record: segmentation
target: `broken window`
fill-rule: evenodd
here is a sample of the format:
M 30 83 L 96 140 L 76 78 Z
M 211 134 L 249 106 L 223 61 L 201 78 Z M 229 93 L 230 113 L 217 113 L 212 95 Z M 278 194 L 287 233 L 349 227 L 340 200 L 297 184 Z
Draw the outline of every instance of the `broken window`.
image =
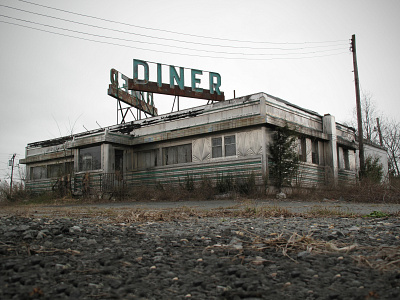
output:
M 100 146 L 96 146 L 85 148 L 83 148 L 79 150 L 79 171 L 84 171 L 97 170 L 101 169 L 101 146 L 99 145 Z

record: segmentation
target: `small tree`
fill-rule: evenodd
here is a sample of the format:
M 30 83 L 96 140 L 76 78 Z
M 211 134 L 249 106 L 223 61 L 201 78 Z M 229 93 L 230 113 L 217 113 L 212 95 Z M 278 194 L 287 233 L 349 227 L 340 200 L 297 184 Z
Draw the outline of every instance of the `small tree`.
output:
M 383 168 L 382 164 L 379 163 L 379 158 L 377 157 L 374 158 L 370 156 L 369 155 L 366 159 L 365 164 L 365 177 L 374 183 L 380 183 L 382 179 L 383 173 Z
M 282 186 L 286 184 L 290 184 L 292 179 L 296 173 L 298 168 L 299 163 L 299 159 L 298 154 L 296 150 L 297 142 L 297 137 L 295 133 L 286 125 L 283 127 L 278 127 L 275 132 L 273 136 L 273 143 L 269 147 L 270 154 L 272 162 L 271 169 L 271 174 L 273 178 L 275 186 L 281 191 Z

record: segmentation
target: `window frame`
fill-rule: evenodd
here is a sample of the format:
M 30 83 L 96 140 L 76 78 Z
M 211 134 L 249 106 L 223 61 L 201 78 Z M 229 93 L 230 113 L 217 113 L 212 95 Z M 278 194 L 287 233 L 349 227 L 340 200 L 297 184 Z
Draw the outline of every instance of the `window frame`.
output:
M 176 145 L 162 148 L 162 165 L 170 165 L 187 163 L 191 163 L 192 161 L 192 144 L 190 143 L 185 143 L 187 144 Z
M 318 141 L 317 139 L 313 139 L 311 142 L 311 158 L 312 158 L 311 162 L 314 164 L 319 165 L 319 148 Z
M 236 135 L 234 134 L 235 135 L 230 135 L 224 136 L 224 156 L 227 157 L 232 156 L 236 156 L 237 152 L 236 147 Z M 233 154 L 227 154 L 228 150 L 227 152 L 228 147 L 231 148 L 233 145 L 234 149 Z M 227 139 L 232 138 L 233 136 L 233 143 L 227 143 Z M 230 149 L 229 151 L 231 151 Z
M 101 145 L 94 145 L 96 146 L 92 146 L 79 149 L 78 160 L 78 168 L 79 172 L 85 172 L 101 170 L 102 168 L 102 149 Z M 90 160 L 90 165 L 89 167 L 87 162 Z M 92 149 L 93 153 L 90 153 Z
M 224 157 L 223 152 L 223 141 L 222 136 L 218 137 L 215 137 L 211 138 L 211 149 L 212 147 L 211 156 L 213 158 L 217 158 Z M 219 143 L 213 143 L 217 141 L 219 141 Z
M 227 135 L 223 135 L 211 138 L 211 158 L 213 159 L 217 159 L 227 157 L 236 157 L 237 155 L 237 139 L 236 134 L 229 134 Z M 231 142 L 229 139 L 232 138 Z M 219 143 L 216 142 L 219 141 Z

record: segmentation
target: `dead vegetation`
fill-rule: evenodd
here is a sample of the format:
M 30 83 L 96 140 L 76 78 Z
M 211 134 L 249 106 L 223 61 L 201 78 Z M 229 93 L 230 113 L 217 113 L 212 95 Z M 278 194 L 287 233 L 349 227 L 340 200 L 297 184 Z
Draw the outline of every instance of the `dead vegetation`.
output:
M 381 271 L 386 271 L 399 270 L 400 266 L 400 246 L 382 246 L 378 248 L 374 247 L 361 246 L 356 243 L 350 244 L 320 240 L 315 239 L 311 233 L 299 235 L 296 231 L 291 234 L 283 233 L 270 233 L 267 237 L 263 237 L 238 227 L 238 231 L 234 233 L 240 238 L 250 237 L 251 242 L 245 242 L 239 239 L 235 245 L 224 245 L 218 244 L 205 248 L 209 251 L 213 251 L 224 250 L 231 247 L 231 251 L 236 250 L 242 253 L 246 248 L 257 251 L 262 252 L 269 250 L 275 250 L 297 264 L 299 257 L 304 257 L 310 255 L 324 255 L 336 253 L 338 260 L 344 260 L 343 255 L 348 255 L 361 266 L 369 267 Z M 262 264 L 270 262 L 259 256 L 251 262 L 254 264 Z M 237 248 L 238 244 L 245 246 Z M 369 253 L 367 254 L 359 254 L 361 253 Z
M 271 233 L 269 238 L 256 237 L 254 241 L 255 245 L 259 244 L 264 245 L 260 247 L 253 246 L 256 250 L 261 251 L 265 249 L 272 248 L 276 249 L 278 251 L 282 252 L 283 255 L 296 262 L 297 262 L 295 258 L 293 258 L 291 254 L 294 253 L 304 252 L 308 254 L 322 254 L 330 252 L 334 252 L 347 253 L 356 249 L 358 245 L 333 244 L 332 242 L 322 241 L 317 240 L 312 237 L 312 233 L 300 235 L 295 232 L 289 235 L 282 233 Z
M 364 247 L 362 248 L 370 251 L 370 253 L 366 255 L 357 255 L 351 256 L 355 261 L 362 265 L 366 265 L 372 268 L 377 269 L 381 271 L 396 270 L 400 270 L 400 246 L 382 246 L 377 249 L 372 247 Z

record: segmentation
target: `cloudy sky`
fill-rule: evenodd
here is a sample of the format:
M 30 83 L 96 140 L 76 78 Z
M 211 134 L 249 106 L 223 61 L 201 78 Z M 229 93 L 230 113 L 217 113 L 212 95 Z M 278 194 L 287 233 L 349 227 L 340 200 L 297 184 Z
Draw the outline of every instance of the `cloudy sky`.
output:
M 1 99 L 0 104 L 0 179 L 4 180 L 10 173 L 8 162 L 14 152 L 17 160 L 24 157 L 26 143 L 44 140 L 115 124 L 117 120 L 116 100 L 106 94 L 110 78 L 110 69 L 114 68 L 129 77 L 133 76 L 132 61 L 136 59 L 220 73 L 222 80 L 221 88 L 227 99 L 233 98 L 234 89 L 237 96 L 265 92 L 321 114 L 331 113 L 339 123 L 351 120 L 355 103 L 355 96 L 352 57 L 349 47 L 352 34 L 356 35 L 358 63 L 361 88 L 371 94 L 378 109 L 386 116 L 399 119 L 399 114 L 400 24 L 400 0 L 325 0 L 251 0 L 247 1 L 225 0 L 218 1 L 212 0 L 193 1 L 189 0 L 149 0 L 145 1 L 127 0 L 106 1 L 100 0 L 29 0 L 0 0 L 0 37 L 1 41 L 0 72 Z M 171 112 L 173 97 L 154 95 L 155 105 L 161 114 Z M 207 104 L 203 100 L 181 99 L 181 108 Z M 155 81 L 155 73 L 150 67 L 150 80 Z M 190 87 L 190 81 L 185 79 L 185 85 Z

